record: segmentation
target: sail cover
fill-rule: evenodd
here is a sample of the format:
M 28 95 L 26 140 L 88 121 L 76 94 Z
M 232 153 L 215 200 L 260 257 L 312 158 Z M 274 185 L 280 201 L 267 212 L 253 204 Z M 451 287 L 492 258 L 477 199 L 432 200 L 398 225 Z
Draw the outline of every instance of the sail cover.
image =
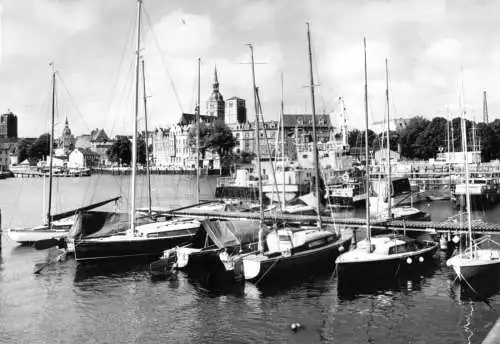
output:
M 203 227 L 213 242 L 220 248 L 244 244 L 256 241 L 258 236 L 259 225 L 258 221 L 225 220 L 224 220 L 212 220 L 203 222 Z
M 81 238 L 93 238 L 109 236 L 121 232 L 123 232 L 130 228 L 129 221 L 129 213 L 121 213 L 101 211 L 89 211 L 79 213 L 75 221 L 75 223 L 69 235 L 70 237 Z M 153 222 L 152 218 L 146 217 L 136 219 L 136 225 L 138 225 Z
M 117 196 L 117 197 L 112 198 L 99 202 L 94 203 L 89 205 L 78 208 L 61 213 L 55 214 L 51 216 L 51 221 L 55 221 L 58 220 L 75 215 L 76 213 L 91 210 L 117 200 L 121 198 L 121 196 Z

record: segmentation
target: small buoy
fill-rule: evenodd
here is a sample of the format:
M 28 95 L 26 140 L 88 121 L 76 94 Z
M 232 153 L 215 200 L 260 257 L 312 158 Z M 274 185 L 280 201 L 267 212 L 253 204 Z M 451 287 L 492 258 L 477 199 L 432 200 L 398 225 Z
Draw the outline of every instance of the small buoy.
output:
M 406 260 L 407 264 L 411 264 L 412 262 L 412 260 L 409 256 Z
M 460 241 L 460 237 L 457 235 L 455 235 L 452 239 L 452 241 L 456 244 L 458 244 Z
M 420 257 L 418 258 L 420 259 L 418 259 L 420 263 L 423 263 L 424 261 L 424 257 L 422 256 Z
M 291 324 L 291 329 L 292 331 L 296 331 L 302 327 L 303 326 L 299 323 L 295 323 Z
M 338 250 L 340 253 L 344 251 L 344 247 L 342 246 L 340 246 Z

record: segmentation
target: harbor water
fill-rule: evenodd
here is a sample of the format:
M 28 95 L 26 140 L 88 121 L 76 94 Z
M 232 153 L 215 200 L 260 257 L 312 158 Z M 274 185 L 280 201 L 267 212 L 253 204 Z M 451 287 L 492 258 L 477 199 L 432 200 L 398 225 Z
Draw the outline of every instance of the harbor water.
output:
M 445 266 L 446 254 L 440 251 L 435 263 L 420 275 L 379 287 L 365 288 L 359 293 L 338 291 L 335 275 L 330 272 L 283 285 L 268 286 L 264 289 L 249 283 L 216 290 L 207 289 L 202 282 L 191 279 L 181 272 L 162 280 L 153 280 L 144 265 L 130 263 L 98 268 L 77 266 L 72 259 L 48 265 L 39 275 L 32 274 L 35 264 L 45 263 L 55 250 L 36 251 L 33 247 L 22 247 L 9 240 L 4 231 L 0 262 L 0 343 L 481 343 L 497 319 L 500 308 L 500 289 L 494 281 L 484 290 L 473 291 L 455 282 L 452 271 Z M 46 189 L 42 178 L 10 179 L 0 180 L 0 205 L 3 228 L 39 225 L 46 214 Z M 54 188 L 54 209 L 64 210 L 123 194 L 119 207 L 127 204 L 129 176 L 94 175 L 90 177 L 57 179 Z M 152 175 L 153 205 L 172 208 L 192 203 L 195 197 L 195 176 L 169 175 Z M 457 213 L 447 200 L 420 205 L 432 214 L 434 221 L 442 220 Z M 215 190 L 215 176 L 202 178 L 201 199 L 211 198 Z M 491 222 L 500 222 L 500 207 L 477 213 Z M 140 205 L 145 206 L 147 197 L 144 176 L 140 176 L 139 191 Z M 289 330 L 292 323 L 299 323 L 303 326 L 297 331 Z M 341 216 L 364 216 L 342 211 Z

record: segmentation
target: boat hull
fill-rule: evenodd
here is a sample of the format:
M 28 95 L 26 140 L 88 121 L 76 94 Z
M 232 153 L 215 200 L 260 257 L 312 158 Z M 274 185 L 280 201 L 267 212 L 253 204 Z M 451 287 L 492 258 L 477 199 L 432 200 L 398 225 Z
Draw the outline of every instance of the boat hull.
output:
M 253 282 L 262 283 L 295 277 L 300 274 L 307 273 L 311 273 L 315 270 L 325 269 L 331 267 L 333 268 L 335 259 L 343 252 L 347 251 L 350 246 L 352 238 L 341 239 L 321 247 L 294 253 L 289 256 L 285 256 L 281 255 L 262 259 L 263 255 L 250 255 L 243 257 L 240 261 L 242 268 L 235 267 L 236 271 L 242 270 L 245 279 Z
M 78 263 L 89 263 L 103 261 L 107 261 L 138 258 L 149 259 L 157 259 L 162 255 L 165 250 L 185 244 L 192 238 L 192 235 L 185 235 L 185 236 L 158 238 L 132 238 L 128 239 L 124 238 L 120 240 L 110 240 L 107 238 L 86 239 L 75 242 L 75 258 Z
M 455 256 L 449 259 L 446 264 L 452 268 L 459 279 L 468 281 L 472 279 L 481 278 L 490 275 L 496 275 L 494 274 L 500 270 L 500 258 L 498 250 L 484 249 L 476 250 L 477 258 L 472 258 L 463 254 Z
M 428 247 L 412 252 L 407 252 L 385 257 L 380 259 L 336 262 L 336 270 L 340 287 L 345 287 L 349 288 L 367 282 L 371 283 L 375 281 L 380 281 L 384 279 L 390 279 L 399 276 L 403 276 L 411 274 L 424 268 L 434 261 L 434 257 L 438 248 L 438 243 L 428 242 Z
M 20 229 L 9 229 L 7 233 L 9 238 L 14 241 L 22 245 L 29 245 L 37 241 L 56 238 L 55 239 L 61 238 L 67 236 L 69 230 L 42 230 Z

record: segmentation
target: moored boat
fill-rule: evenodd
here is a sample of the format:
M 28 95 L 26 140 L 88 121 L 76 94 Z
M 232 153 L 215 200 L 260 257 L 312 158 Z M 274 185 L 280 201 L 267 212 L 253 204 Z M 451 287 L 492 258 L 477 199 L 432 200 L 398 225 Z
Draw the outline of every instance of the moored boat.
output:
M 48 224 L 27 228 L 9 228 L 7 231 L 8 236 L 10 239 L 23 245 L 31 244 L 38 241 L 43 240 L 51 239 L 53 238 L 58 239 L 67 236 L 74 223 L 74 218 L 65 218 L 60 220 L 51 222 L 50 228 Z
M 253 282 L 262 283 L 273 281 L 277 279 L 294 277 L 299 273 L 310 273 L 314 270 L 332 267 L 332 262 L 343 252 L 348 250 L 351 243 L 351 237 L 342 239 L 337 233 L 332 232 L 315 228 L 303 228 L 286 228 L 271 232 L 266 237 L 266 242 L 268 249 L 262 253 L 255 253 L 244 256 L 241 260 L 243 274 L 245 279 Z
M 446 265 L 452 268 L 459 279 L 466 282 L 470 279 L 487 275 L 495 276 L 494 272 L 500 267 L 500 244 L 486 236 L 477 240 L 473 240 L 472 227 L 472 216 L 471 209 L 472 205 L 471 196 L 471 190 L 475 190 L 470 183 L 469 168 L 467 149 L 467 135 L 465 119 L 465 110 L 460 118 L 462 143 L 462 150 L 464 155 L 465 177 L 464 189 L 465 195 L 465 201 L 467 213 L 467 227 L 468 231 L 467 240 L 467 248 L 463 251 L 458 253 L 446 261 Z M 487 242 L 498 247 L 496 249 L 490 248 L 481 248 L 480 245 L 484 245 Z
M 468 281 L 474 278 L 479 278 L 488 276 L 495 276 L 498 272 L 500 268 L 500 251 L 497 249 L 481 249 L 477 248 L 473 249 L 469 248 L 447 260 L 446 265 L 452 268 L 459 279 Z
M 357 243 L 356 249 L 353 249 L 338 257 L 336 261 L 338 278 L 341 283 L 349 283 L 362 280 L 367 281 L 387 277 L 392 277 L 414 271 L 422 267 L 427 263 L 432 261 L 433 257 L 437 250 L 438 244 L 432 241 L 424 241 L 412 239 L 399 235 L 382 235 L 373 237 L 369 240 L 363 240 Z

